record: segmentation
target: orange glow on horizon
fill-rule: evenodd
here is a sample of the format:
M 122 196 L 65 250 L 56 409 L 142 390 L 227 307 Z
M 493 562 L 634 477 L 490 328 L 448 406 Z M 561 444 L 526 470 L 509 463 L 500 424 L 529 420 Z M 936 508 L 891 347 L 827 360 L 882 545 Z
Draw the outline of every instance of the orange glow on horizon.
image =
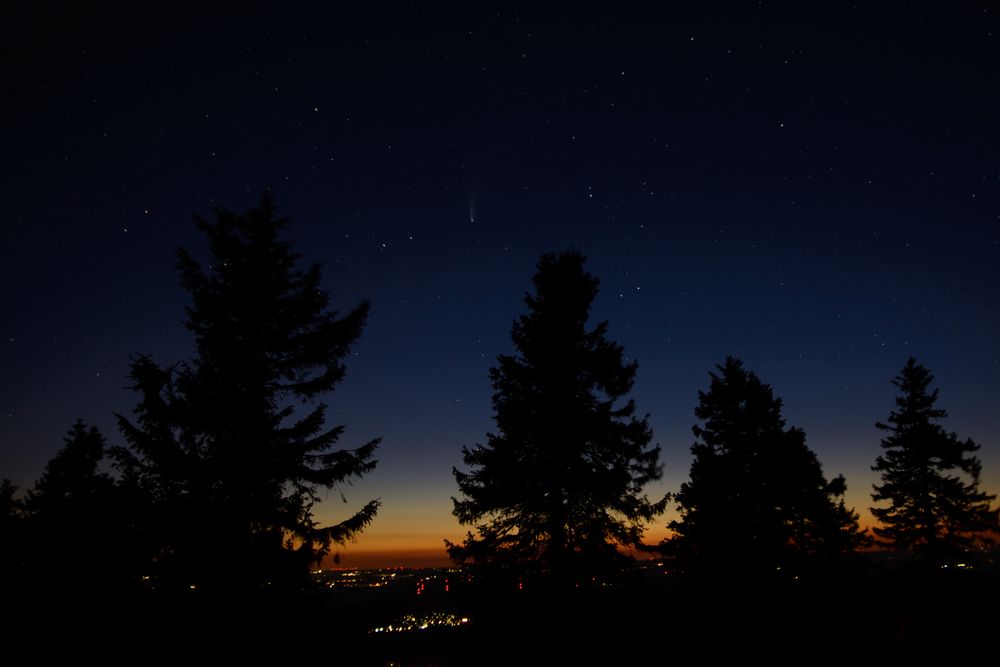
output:
M 436 549 L 387 549 L 375 551 L 346 549 L 339 552 L 340 563 L 336 562 L 333 554 L 327 556 L 321 563 L 321 569 L 369 569 L 392 568 L 425 568 L 448 567 L 452 564 L 443 545 Z
M 370 569 L 400 567 L 409 568 L 432 567 L 447 567 L 452 565 L 444 546 L 444 540 L 461 541 L 462 535 L 439 536 L 426 533 L 402 534 L 391 534 L 374 532 L 360 536 L 358 542 L 336 549 L 322 561 L 321 567 L 325 569 Z M 649 528 L 645 534 L 644 543 L 651 546 L 658 544 L 672 535 L 671 531 L 664 526 L 656 525 Z M 876 524 L 866 512 L 860 517 L 859 526 L 871 532 L 871 527 Z M 335 554 L 339 556 L 340 562 L 335 562 Z
M 444 541 L 461 542 L 469 528 L 459 525 L 452 515 L 450 501 L 435 499 L 432 503 L 419 498 L 416 502 L 406 502 L 405 494 L 400 493 L 399 497 L 388 499 L 373 525 L 359 536 L 356 542 L 335 548 L 321 563 L 322 568 L 367 569 L 397 567 L 447 567 L 452 564 L 445 550 Z M 674 534 L 666 525 L 680 516 L 675 508 L 670 508 L 661 518 L 647 527 L 643 540 L 646 545 L 653 546 Z M 859 513 L 859 525 L 871 535 L 871 528 L 877 524 L 867 507 L 866 498 L 862 492 L 848 493 L 847 504 Z M 339 554 L 339 564 L 334 561 L 334 554 Z

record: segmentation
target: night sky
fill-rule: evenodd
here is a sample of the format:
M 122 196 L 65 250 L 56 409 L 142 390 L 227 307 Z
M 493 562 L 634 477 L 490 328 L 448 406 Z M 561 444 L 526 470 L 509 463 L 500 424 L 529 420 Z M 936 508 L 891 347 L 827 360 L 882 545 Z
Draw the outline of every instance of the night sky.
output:
M 716 10 L 644 10 L 583 4 L 569 12 L 464 6 L 296 8 L 290 3 L 242 8 L 237 15 L 206 8 L 114 12 L 81 7 L 23 9 L 5 20 L 2 257 L 0 340 L 0 474 L 30 488 L 77 416 L 101 427 L 112 444 L 121 443 L 111 413 L 129 413 L 137 398 L 126 388 L 129 356 L 142 351 L 167 364 L 192 354 L 174 256 L 178 245 L 206 257 L 191 214 L 211 216 L 214 205 L 244 211 L 270 187 L 306 260 L 323 262 L 325 285 L 339 311 L 370 298 L 372 314 L 342 383 L 330 397 L 332 419 L 347 425 L 343 447 L 383 436 L 377 471 L 319 507 L 318 516 L 333 522 L 378 496 L 384 508 L 344 563 L 361 564 L 367 551 L 435 549 L 464 533 L 451 515 L 452 465 L 492 427 L 488 368 L 512 347 L 508 335 L 541 252 L 579 249 L 602 286 L 592 314 L 640 365 L 634 396 L 663 449 L 664 478 L 650 493 L 674 492 L 687 477 L 694 407 L 715 363 L 736 354 L 784 399 L 787 421 L 804 429 L 828 476 L 843 473 L 865 524 L 880 434 L 873 426 L 893 408 L 893 378 L 912 354 L 935 374 L 949 428 L 980 443 L 986 490 L 1000 492 L 1000 14 L 987 3 L 848 3 L 712 3 Z M 649 529 L 650 540 L 663 537 L 667 516 Z

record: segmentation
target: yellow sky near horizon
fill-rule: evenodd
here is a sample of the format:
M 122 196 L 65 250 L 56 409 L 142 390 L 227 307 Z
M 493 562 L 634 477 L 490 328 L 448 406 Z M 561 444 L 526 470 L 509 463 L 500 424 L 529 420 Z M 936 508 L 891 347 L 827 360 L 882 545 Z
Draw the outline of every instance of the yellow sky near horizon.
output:
M 449 498 L 418 496 L 409 499 L 401 489 L 399 494 L 382 498 L 382 505 L 373 523 L 353 542 L 333 550 L 323 563 L 322 567 L 368 568 L 389 567 L 443 567 L 449 564 L 444 543 L 446 539 L 455 542 L 463 540 L 468 528 L 460 525 L 451 513 L 452 504 Z M 876 523 L 868 510 L 870 502 L 864 489 L 849 489 L 846 500 L 849 507 L 853 506 L 860 516 L 860 526 L 865 529 Z M 647 527 L 644 540 L 648 544 L 655 544 L 668 537 L 667 523 L 678 516 L 675 508 L 671 507 L 657 521 Z M 322 521 L 332 522 L 336 519 L 330 510 L 341 509 L 343 504 L 325 506 L 316 516 Z M 332 554 L 339 554 L 341 563 L 334 563 Z

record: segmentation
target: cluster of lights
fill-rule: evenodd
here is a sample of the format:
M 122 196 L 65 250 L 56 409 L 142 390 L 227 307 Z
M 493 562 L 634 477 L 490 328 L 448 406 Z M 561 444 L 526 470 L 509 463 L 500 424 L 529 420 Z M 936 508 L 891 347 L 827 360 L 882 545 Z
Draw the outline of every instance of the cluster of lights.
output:
M 394 572 L 388 573 L 380 570 L 366 573 L 362 573 L 358 571 L 347 571 L 339 572 L 334 576 L 323 582 L 324 586 L 331 589 L 336 588 L 378 588 L 386 586 L 393 582 L 398 574 Z M 322 576 L 326 573 L 321 572 L 313 573 L 318 576 Z
M 397 623 L 373 628 L 371 632 L 378 633 L 410 632 L 432 628 L 453 627 L 462 627 L 469 623 L 469 619 L 445 612 L 436 611 L 418 616 L 409 614 L 402 617 Z

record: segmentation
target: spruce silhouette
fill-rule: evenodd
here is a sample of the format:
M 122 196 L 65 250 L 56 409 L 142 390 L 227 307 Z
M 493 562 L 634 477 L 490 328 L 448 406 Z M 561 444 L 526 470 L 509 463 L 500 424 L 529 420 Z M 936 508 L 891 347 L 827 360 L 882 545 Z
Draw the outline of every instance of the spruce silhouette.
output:
M 18 585 L 23 577 L 25 542 L 24 538 L 23 505 L 22 501 L 16 497 L 18 488 L 11 480 L 5 478 L 0 481 L 0 582 L 7 590 L 11 590 Z
M 335 449 L 344 427 L 324 428 L 326 405 L 314 401 L 334 388 L 346 374 L 343 360 L 360 335 L 370 306 L 365 301 L 341 318 L 330 309 L 318 264 L 299 269 L 301 257 L 281 235 L 289 221 L 277 216 L 272 198 L 265 193 L 257 207 L 239 215 L 219 208 L 212 223 L 196 217 L 197 227 L 206 235 L 211 258 L 205 267 L 183 249 L 178 252 L 181 283 L 191 296 L 185 326 L 195 337 L 196 353 L 191 360 L 162 368 L 146 355 L 135 358 L 130 377 L 140 398 L 133 421 L 119 415 L 119 426 L 129 446 L 114 451 L 124 484 L 149 498 L 149 518 L 156 554 L 157 573 L 165 584 L 238 587 L 293 583 L 333 547 L 353 537 L 374 518 L 379 502 L 374 499 L 336 526 L 318 526 L 311 512 L 321 489 L 333 489 L 374 469 L 377 438 L 353 450 Z M 301 416 L 295 404 L 309 402 L 314 406 Z
M 94 425 L 89 427 L 81 420 L 77 420 L 63 438 L 64 445 L 47 464 L 42 475 L 26 494 L 22 503 L 26 544 L 25 566 L 28 576 L 37 585 L 52 581 L 51 573 L 59 570 L 68 562 L 87 574 L 81 577 L 71 577 L 59 586 L 102 588 L 126 585 L 129 552 L 122 549 L 122 528 L 115 482 L 106 471 L 108 448 L 104 437 Z
M 895 399 L 896 406 L 885 423 L 877 423 L 875 427 L 889 434 L 880 441 L 884 452 L 877 457 L 873 470 L 881 473 L 881 483 L 873 485 L 872 499 L 876 502 L 889 501 L 889 506 L 872 507 L 871 512 L 883 525 L 874 529 L 875 534 L 892 546 L 934 561 L 954 556 L 977 540 L 989 540 L 988 531 L 998 530 L 998 510 L 990 510 L 990 503 L 997 497 L 978 490 L 982 463 L 974 454 L 980 447 L 970 439 L 962 440 L 935 422 L 948 416 L 946 411 L 935 407 L 939 390 L 929 390 L 934 376 L 911 356 L 893 383 L 901 392 Z
M 695 574 L 761 577 L 777 574 L 795 576 L 830 562 L 853 550 L 862 540 L 855 513 L 846 508 L 842 499 L 847 487 L 842 475 L 828 482 L 814 453 L 806 445 L 803 430 L 785 425 L 781 399 L 738 359 L 730 357 L 712 374 L 708 391 L 700 391 L 695 414 L 703 423 L 695 426 L 690 477 L 676 496 L 682 517 L 668 525 L 676 534 L 662 545 L 679 569 Z
M 584 256 L 575 252 L 542 255 L 534 279 L 535 292 L 524 297 L 529 311 L 514 322 L 511 335 L 517 354 L 499 356 L 497 366 L 490 370 L 497 433 L 488 433 L 486 444 L 463 448 L 463 460 L 469 471 L 453 470 L 463 499 L 454 499 L 454 513 L 462 524 L 475 525 L 462 544 L 447 543 L 449 553 L 456 562 L 503 569 L 520 574 L 546 572 L 561 585 L 613 570 L 626 558 L 618 548 L 640 546 L 645 522 L 662 513 L 667 499 L 652 503 L 642 492 L 643 485 L 660 477 L 659 446 L 650 446 L 652 435 L 646 417 L 636 418 L 634 401 L 621 402 L 633 386 L 638 363 L 623 361 L 623 347 L 607 339 L 607 322 L 587 330 L 587 321 L 599 281 L 583 270 Z

